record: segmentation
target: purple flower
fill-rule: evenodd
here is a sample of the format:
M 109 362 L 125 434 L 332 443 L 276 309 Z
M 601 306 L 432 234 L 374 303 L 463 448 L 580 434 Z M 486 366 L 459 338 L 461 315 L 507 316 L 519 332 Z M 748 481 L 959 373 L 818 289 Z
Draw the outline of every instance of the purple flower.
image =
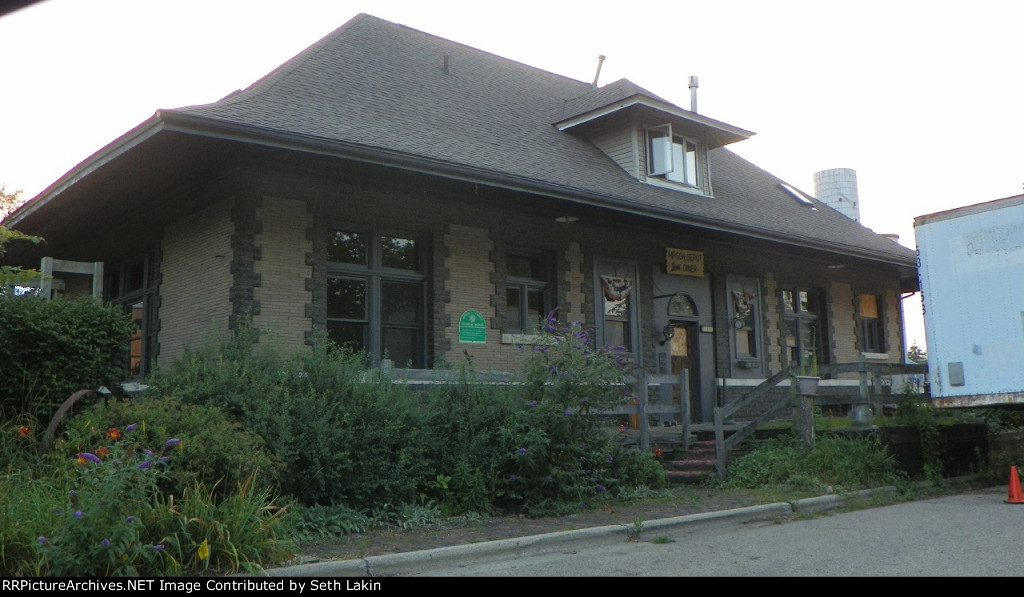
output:
M 109 548 L 111 545 L 111 543 L 109 539 L 106 538 L 101 541 L 101 546 L 105 548 Z
M 80 510 L 78 510 L 74 513 L 74 517 L 77 519 L 78 519 L 82 518 L 83 514 L 84 513 Z
M 181 440 L 177 438 L 173 438 L 166 441 L 163 447 L 165 448 L 174 446 L 175 445 L 179 444 Z
M 606 487 L 602 485 L 598 485 L 597 488 L 597 489 L 599 492 L 603 492 L 607 490 L 607 488 Z
M 137 423 L 134 423 L 129 425 L 125 428 L 126 433 L 132 431 L 136 429 L 138 425 Z
M 40 544 L 44 544 L 48 543 L 48 539 L 44 536 L 40 536 L 37 540 Z
M 520 447 L 517 451 L 518 454 L 525 454 L 527 451 L 527 449 L 522 447 Z
M 564 412 L 564 415 L 568 416 L 571 415 L 571 411 L 568 409 L 567 408 Z
M 78 454 L 79 461 L 87 460 L 96 463 L 102 463 L 102 460 L 94 454 L 86 452 L 82 452 Z
M 545 478 L 546 483 L 547 482 L 552 482 L 553 480 L 553 479 L 550 475 Z
M 151 450 L 147 449 L 143 449 L 143 453 L 147 456 L 152 457 L 154 454 Z
M 136 521 L 136 517 L 132 516 L 128 516 L 126 519 L 126 523 L 132 523 Z
M 170 459 L 170 457 L 164 456 L 157 459 L 161 462 L 167 463 Z
M 534 407 L 537 405 L 537 401 L 536 400 L 532 400 L 534 401 L 529 402 L 527 406 L 530 407 Z
M 517 477 L 514 475 L 510 475 L 508 478 L 509 481 L 517 481 Z
M 152 462 L 153 461 L 147 460 L 138 465 L 138 469 L 143 470 L 147 469 L 151 466 Z
M 609 462 L 612 462 L 614 460 L 613 457 L 614 456 L 609 455 L 607 458 Z
M 161 544 L 156 544 L 158 545 L 153 545 L 151 548 L 156 551 L 160 551 L 164 550 L 165 545 Z

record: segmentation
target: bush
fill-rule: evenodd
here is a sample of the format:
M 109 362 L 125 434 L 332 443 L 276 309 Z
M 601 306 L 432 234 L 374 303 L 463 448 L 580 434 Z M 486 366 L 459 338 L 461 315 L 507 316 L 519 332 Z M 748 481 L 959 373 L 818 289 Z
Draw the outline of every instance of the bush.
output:
M 129 339 L 135 330 L 135 324 L 128 315 L 115 306 L 90 298 L 45 300 L 37 296 L 0 298 L 0 412 L 10 416 L 26 412 L 42 421 L 48 421 L 60 405 L 75 391 L 114 385 L 124 377 L 129 359 Z
M 160 489 L 162 493 L 181 496 L 186 487 L 203 484 L 218 498 L 223 498 L 234 492 L 238 486 L 251 477 L 258 487 L 276 488 L 280 481 L 282 465 L 279 459 L 267 449 L 262 438 L 230 420 L 221 408 L 209 405 L 183 404 L 176 399 L 148 395 L 132 399 L 110 399 L 96 404 L 68 422 L 62 450 L 76 453 L 100 442 L 108 428 L 123 429 L 130 424 L 138 424 L 135 433 L 140 441 L 147 442 L 163 437 L 175 437 L 180 439 L 176 465 L 161 482 Z
M 766 440 L 760 440 L 751 452 L 741 457 L 729 466 L 724 486 L 755 489 L 773 487 L 808 491 L 835 490 L 856 490 L 883 486 L 904 484 L 907 478 L 894 459 L 875 438 L 849 438 L 827 435 L 816 438 L 814 446 L 810 451 L 803 447 L 794 433 Z
M 280 476 L 281 491 L 306 505 L 344 504 L 356 510 L 387 502 L 413 501 L 429 469 L 414 435 L 420 426 L 416 402 L 404 385 L 394 385 L 385 379 L 366 379 L 362 356 L 343 350 L 318 349 L 309 353 L 283 357 L 269 345 L 254 343 L 250 329 L 241 329 L 226 344 L 191 351 L 166 371 L 149 376 L 147 395 L 173 396 L 185 403 L 223 407 L 243 428 L 262 437 L 270 450 L 285 464 Z

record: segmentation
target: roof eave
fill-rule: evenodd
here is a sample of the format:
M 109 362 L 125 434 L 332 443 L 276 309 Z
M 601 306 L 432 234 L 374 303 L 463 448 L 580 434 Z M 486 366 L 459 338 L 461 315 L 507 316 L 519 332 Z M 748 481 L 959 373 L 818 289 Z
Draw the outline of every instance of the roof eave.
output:
M 47 205 L 55 198 L 105 165 L 115 160 L 160 132 L 166 128 L 158 111 L 156 114 L 120 137 L 116 139 L 74 167 L 52 184 L 11 214 L 5 221 L 5 225 L 15 229 L 19 223 Z
M 803 248 L 807 248 L 901 266 L 917 267 L 914 259 L 900 260 L 892 255 L 859 247 L 842 246 L 839 252 L 835 242 L 793 237 L 767 230 L 730 225 L 709 218 L 681 217 L 678 213 L 641 206 L 625 200 L 561 185 L 380 148 L 306 136 L 214 120 L 178 112 L 159 113 L 163 120 L 166 130 L 207 136 L 236 141 L 372 163 L 430 175 L 439 175 L 449 179 L 492 186 L 509 190 L 534 193 L 569 202 L 590 205 L 674 223 L 689 225 Z
M 656 100 L 643 95 L 635 95 L 596 109 L 585 112 L 564 120 L 554 123 L 555 127 L 562 132 L 581 125 L 633 107 L 640 106 L 647 107 L 664 113 L 669 116 L 685 120 L 713 133 L 722 146 L 749 138 L 756 133 L 693 112 L 681 109 L 669 103 Z

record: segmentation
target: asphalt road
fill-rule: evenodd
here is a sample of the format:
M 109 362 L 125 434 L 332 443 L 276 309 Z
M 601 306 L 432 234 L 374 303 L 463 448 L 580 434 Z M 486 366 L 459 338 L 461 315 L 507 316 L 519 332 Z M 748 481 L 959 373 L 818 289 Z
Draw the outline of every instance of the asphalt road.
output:
M 1024 504 L 1007 503 L 1007 488 L 997 487 L 960 494 L 847 511 L 837 495 L 811 499 L 793 504 L 774 504 L 644 523 L 638 541 L 629 536 L 637 530 L 621 526 L 482 544 L 465 549 L 447 548 L 340 563 L 319 564 L 276 571 L 275 576 L 420 577 L 950 577 L 1011 577 L 1024 575 L 1024 552 L 1019 548 L 1024 534 Z

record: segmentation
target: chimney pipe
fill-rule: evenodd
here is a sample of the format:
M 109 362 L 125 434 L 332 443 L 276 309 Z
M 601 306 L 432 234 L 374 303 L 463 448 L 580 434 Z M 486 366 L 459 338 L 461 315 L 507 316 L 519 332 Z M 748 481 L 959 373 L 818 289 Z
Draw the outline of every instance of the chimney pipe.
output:
M 599 60 L 596 73 L 591 87 L 598 88 L 598 81 L 601 69 L 602 64 L 606 57 L 603 55 L 599 55 L 598 60 Z
M 689 87 L 691 95 L 691 111 L 697 114 L 697 100 L 698 76 L 689 76 Z

